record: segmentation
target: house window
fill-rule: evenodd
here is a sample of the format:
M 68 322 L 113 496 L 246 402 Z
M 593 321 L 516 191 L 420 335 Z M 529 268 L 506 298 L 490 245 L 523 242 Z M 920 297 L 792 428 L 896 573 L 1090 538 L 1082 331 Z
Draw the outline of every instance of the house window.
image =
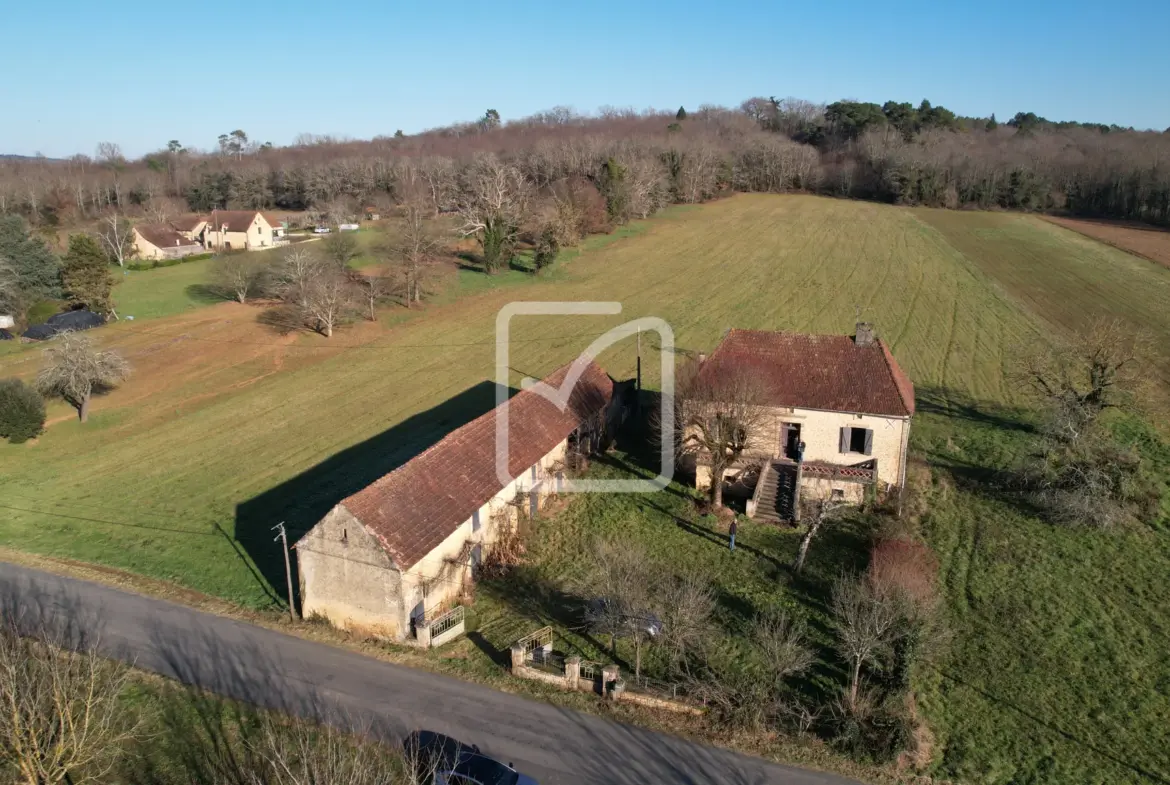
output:
M 531 478 L 533 481 L 537 480 L 537 466 L 533 465 L 531 468 Z
M 262 232 L 261 228 L 258 224 L 256 228 L 257 229 L 257 233 L 259 236 Z
M 343 528 L 342 536 L 341 541 L 343 545 L 348 545 L 347 534 L 347 529 Z
M 835 488 L 831 490 L 831 500 L 844 500 L 844 490 L 839 488 Z
M 479 531 L 482 525 L 481 522 L 480 510 L 477 509 L 473 512 L 472 517 L 472 531 L 475 532 Z
M 872 445 L 873 433 L 872 429 L 852 427 L 843 427 L 840 434 L 840 453 L 857 453 L 867 455 L 872 454 Z

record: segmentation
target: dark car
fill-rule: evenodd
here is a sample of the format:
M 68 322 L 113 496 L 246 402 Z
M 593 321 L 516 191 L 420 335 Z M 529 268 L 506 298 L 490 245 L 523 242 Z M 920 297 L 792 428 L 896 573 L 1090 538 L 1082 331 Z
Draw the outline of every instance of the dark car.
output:
M 482 753 L 476 745 L 467 745 L 453 738 L 431 731 L 419 731 L 408 736 L 403 745 L 408 762 L 413 766 L 420 781 L 441 785 L 538 785 L 534 780 L 515 771 L 510 764 L 506 765 Z

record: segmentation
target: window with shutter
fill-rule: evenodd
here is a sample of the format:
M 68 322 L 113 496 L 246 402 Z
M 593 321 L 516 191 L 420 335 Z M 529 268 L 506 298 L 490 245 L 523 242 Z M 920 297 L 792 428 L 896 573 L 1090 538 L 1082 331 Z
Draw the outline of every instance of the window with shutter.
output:
M 855 453 L 868 454 L 868 450 L 872 448 L 872 430 L 863 428 L 849 428 L 849 435 L 848 452 Z
M 849 452 L 851 437 L 851 428 L 846 426 L 840 429 L 839 444 L 839 450 L 841 453 L 845 453 Z
M 865 434 L 863 452 L 866 456 L 872 455 L 873 445 L 873 429 L 865 429 Z

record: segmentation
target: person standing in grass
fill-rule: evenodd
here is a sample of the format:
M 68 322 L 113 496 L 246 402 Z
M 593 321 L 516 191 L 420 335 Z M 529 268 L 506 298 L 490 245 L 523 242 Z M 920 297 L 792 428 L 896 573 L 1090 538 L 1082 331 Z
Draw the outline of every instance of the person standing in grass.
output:
M 735 549 L 735 542 L 737 530 L 737 518 L 733 518 L 730 524 L 729 531 L 729 546 L 730 552 L 734 553 Z

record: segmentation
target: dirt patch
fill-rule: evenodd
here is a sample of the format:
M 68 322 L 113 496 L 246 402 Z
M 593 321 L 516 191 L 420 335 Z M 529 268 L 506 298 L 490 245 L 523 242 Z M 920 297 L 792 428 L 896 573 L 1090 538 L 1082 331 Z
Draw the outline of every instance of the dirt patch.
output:
M 1170 230 L 1139 223 L 1101 220 L 1095 219 L 1077 219 L 1058 217 L 1047 217 L 1046 220 L 1119 249 L 1165 266 L 1170 267 Z

